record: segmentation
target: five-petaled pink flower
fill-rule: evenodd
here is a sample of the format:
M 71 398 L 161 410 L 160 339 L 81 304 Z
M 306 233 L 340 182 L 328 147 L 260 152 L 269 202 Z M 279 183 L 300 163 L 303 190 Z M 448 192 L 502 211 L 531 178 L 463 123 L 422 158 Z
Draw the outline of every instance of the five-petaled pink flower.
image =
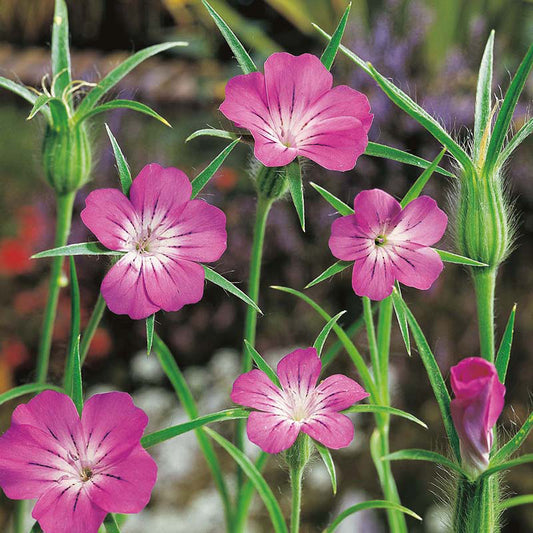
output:
M 503 409 L 506 388 L 499 380 L 497 371 L 493 363 L 479 357 L 471 357 L 463 360 L 451 369 L 451 384 L 455 397 L 451 402 L 451 415 L 460 440 L 461 457 L 464 469 L 477 476 L 487 468 L 493 441 L 493 434 L 492 430 Z
M 285 166 L 299 156 L 304 156 L 331 170 L 347 171 L 353 168 L 357 159 L 366 149 L 368 142 L 367 135 L 373 119 L 366 96 L 347 86 L 342 85 L 332 88 L 333 80 L 331 73 L 325 68 L 317 57 L 309 54 L 294 56 L 288 53 L 274 53 L 264 63 L 264 74 L 257 72 L 234 77 L 227 83 L 225 100 L 220 107 L 221 112 L 238 126 L 249 130 L 255 141 L 255 157 L 266 166 Z
M 144 167 L 132 183 L 129 199 L 117 189 L 102 189 L 91 192 L 86 199 L 86 206 L 81 215 L 83 222 L 96 236 L 103 245 L 110 249 L 125 252 L 124 256 L 112 267 L 102 282 L 101 292 L 110 310 L 118 314 L 127 314 L 133 319 L 145 318 L 159 310 L 177 311 L 185 305 L 198 302 L 203 296 L 205 273 L 200 262 L 212 262 L 218 260 L 226 248 L 225 215 L 221 210 L 201 200 L 190 200 L 192 188 L 188 177 L 178 168 L 164 168 L 154 163 Z
M 345 261 L 354 261 L 352 280 L 352 286 L 355 293 L 360 296 L 366 296 L 374 300 L 382 300 L 391 294 L 395 280 L 409 286 L 424 290 L 430 288 L 443 269 L 443 263 L 438 253 L 430 247 L 442 238 L 447 225 L 447 217 L 434 200 L 426 196 L 419 197 L 402 209 L 398 201 L 382 190 L 374 189 L 363 191 L 356 196 L 354 202 L 354 214 L 336 219 L 332 226 L 329 246 L 334 256 Z
M 294 443 L 300 430 L 328 448 L 337 449 L 348 446 L 354 437 L 354 428 L 350 419 L 340 411 L 369 396 L 359 384 L 344 375 L 332 375 L 316 386 L 321 370 L 321 362 L 314 348 L 295 350 L 279 361 L 277 368 L 277 374 L 282 388 L 274 384 L 263 371 L 255 369 L 238 377 L 233 386 L 231 398 L 235 403 L 258 410 L 250 413 L 247 424 L 247 433 L 250 440 L 268 453 L 278 453 L 291 447 Z
M 134 405 L 129 394 L 114 392 L 96 395 L 87 400 L 80 419 L 74 404 L 67 395 L 52 391 L 44 391 L 27 403 L 18 406 L 13 413 L 11 427 L 0 438 L 0 485 L 9 498 L 18 500 L 38 499 L 32 514 L 46 533 L 97 533 L 107 513 L 138 513 L 147 505 L 157 474 L 157 465 L 139 443 L 148 419 L 146 414 Z

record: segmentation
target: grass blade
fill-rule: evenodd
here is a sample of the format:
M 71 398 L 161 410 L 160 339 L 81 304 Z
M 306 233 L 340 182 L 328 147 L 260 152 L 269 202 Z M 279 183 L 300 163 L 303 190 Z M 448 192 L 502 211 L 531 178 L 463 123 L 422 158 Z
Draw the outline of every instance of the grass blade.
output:
M 353 406 L 341 412 L 346 413 L 380 413 L 392 415 L 400 417 L 408 420 L 417 424 L 426 429 L 429 427 L 422 421 L 413 415 L 402 410 L 388 406 L 369 404 L 358 404 Z
M 119 174 L 119 176 L 123 193 L 127 196 L 129 196 L 129 192 L 131 187 L 132 181 L 131 173 L 127 162 L 119 145 L 107 124 L 105 124 L 105 127 L 112 146 L 113 151 Z
M 63 256 L 86 255 L 123 255 L 124 252 L 116 251 L 107 249 L 98 242 L 89 242 L 87 243 L 79 243 L 60 247 L 40 252 L 30 257 L 33 259 L 37 259 L 50 257 Z
M 148 448 L 173 438 L 204 426 L 204 425 L 220 421 L 247 418 L 250 412 L 244 409 L 236 408 L 209 414 L 184 423 L 160 430 L 143 436 L 141 440 L 141 444 L 144 448 Z
M 327 190 L 316 184 L 310 181 L 310 184 L 330 205 L 340 214 L 344 216 L 354 214 L 354 210 Z
M 301 172 L 301 168 L 298 162 L 295 161 L 286 166 L 286 175 L 292 200 L 298 216 L 303 231 L 305 232 L 305 212 L 304 201 L 303 186 Z
M 435 249 L 443 261 L 445 262 L 464 265 L 470 266 L 481 267 L 487 267 L 488 265 L 466 257 L 446 251 Z
M 288 533 L 287 527 L 279 504 L 267 483 L 261 474 L 247 456 L 234 445 L 216 432 L 206 427 L 204 431 L 220 445 L 220 446 L 226 450 L 252 482 L 263 501 L 269 513 L 275 533 Z
M 192 192 L 191 199 L 195 198 L 198 194 L 209 181 L 217 171 L 236 145 L 240 142 L 240 138 L 237 138 L 229 145 L 201 172 L 192 180 Z
M 515 304 L 512 309 L 497 353 L 495 364 L 500 382 L 505 383 L 506 376 L 511 350 L 513 338 L 516 309 L 517 305 Z
M 152 117 L 163 123 L 165 126 L 171 127 L 168 121 L 155 111 L 145 104 L 131 100 L 123 99 L 115 99 L 115 100 L 102 104 L 94 108 L 82 115 L 75 114 L 74 122 L 78 124 L 98 114 L 117 109 L 129 109 Z
M 245 346 L 251 357 L 256 364 L 259 369 L 265 373 L 268 377 L 277 387 L 282 388 L 281 384 L 277 375 L 264 359 L 250 343 L 245 338 L 244 342 Z
M 346 313 L 346 311 L 342 311 L 330 319 L 323 328 L 317 337 L 313 345 L 316 350 L 319 357 L 320 357 L 325 343 L 330 332 L 333 327 L 337 322 L 342 315 Z
M 320 59 L 323 65 L 330 71 L 339 48 L 346 26 L 351 7 L 351 1 L 347 7 L 337 27 L 323 53 Z
M 53 390 L 58 392 L 65 393 L 64 389 L 50 384 L 38 383 L 30 383 L 15 387 L 1 394 L 0 395 L 0 406 L 10 401 L 26 395 L 37 393 L 46 390 Z
M 467 477 L 465 472 L 459 465 L 440 454 L 435 452 L 421 449 L 407 449 L 394 452 L 381 458 L 385 461 L 406 460 L 425 461 L 435 463 L 455 471 L 456 472 Z
M 521 427 L 514 436 L 493 455 L 491 459 L 491 463 L 497 463 L 505 460 L 518 450 L 526 440 L 533 427 L 533 412 L 532 412 Z
M 201 129 L 194 132 L 185 140 L 186 143 L 196 138 L 203 136 L 209 136 L 213 137 L 226 139 L 231 140 L 240 140 L 241 138 L 239 134 L 231 132 L 224 130 L 209 128 L 204 128 L 206 129 Z
M 51 56 L 52 64 L 52 69 L 55 91 L 55 95 L 61 96 L 64 90 L 71 81 L 71 70 L 69 46 L 69 34 L 68 11 L 64 0 L 55 0 L 55 7 L 52 31 Z
M 263 314 L 259 307 L 255 303 L 254 301 L 232 283 L 227 280 L 222 276 L 215 271 L 211 269 L 205 265 L 203 265 L 205 273 L 205 279 L 218 286 L 237 297 L 243 301 L 248 305 L 254 308 L 259 313 Z
M 390 501 L 382 500 L 370 500 L 368 501 L 362 502 L 350 507 L 339 514 L 329 527 L 324 530 L 324 533 L 333 533 L 339 526 L 344 519 L 357 512 L 369 509 L 383 509 L 403 512 L 404 513 L 418 520 L 422 520 L 422 518 L 414 512 L 407 508 L 399 504 Z
M 316 441 L 313 441 L 314 445 L 322 459 L 330 477 L 331 483 L 332 485 L 332 489 L 334 496 L 337 492 L 337 483 L 335 467 L 331 454 L 328 448 Z
M 239 65 L 244 74 L 248 74 L 257 71 L 257 68 L 249 55 L 234 33 L 227 25 L 225 22 L 211 6 L 204 0 L 202 2 L 208 11 L 229 46 L 234 54 Z
M 340 261 L 340 260 L 335 263 L 329 267 L 321 274 L 305 286 L 305 289 L 309 288 L 333 276 L 349 267 L 353 265 L 353 262 L 344 261 Z
M 146 325 L 147 347 L 147 355 L 149 356 L 151 353 L 152 349 L 154 332 L 155 324 L 155 313 L 146 318 Z

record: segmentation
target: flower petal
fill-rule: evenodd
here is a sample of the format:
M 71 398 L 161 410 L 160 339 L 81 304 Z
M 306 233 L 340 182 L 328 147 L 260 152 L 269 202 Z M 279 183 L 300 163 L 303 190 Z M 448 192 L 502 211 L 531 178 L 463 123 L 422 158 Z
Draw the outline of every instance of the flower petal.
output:
M 148 504 L 157 476 L 157 465 L 150 455 L 138 444 L 131 453 L 123 458 L 123 461 L 116 462 L 111 466 L 95 474 L 93 485 L 90 492 L 91 500 L 97 505 L 108 512 L 119 513 L 138 513 Z
M 234 383 L 231 394 L 231 400 L 235 403 L 252 408 L 267 412 L 278 412 L 278 402 L 282 401 L 282 395 L 281 391 L 268 377 L 263 371 L 255 369 L 239 376 Z
M 202 298 L 204 289 L 205 271 L 200 264 L 181 259 L 177 260 L 162 255 L 160 256 L 149 256 L 144 259 L 144 281 L 149 300 L 165 311 L 177 311 L 187 304 L 197 303 Z
M 433 245 L 441 239 L 446 229 L 448 219 L 445 213 L 438 207 L 436 201 L 427 196 L 422 196 L 409 203 L 396 218 L 394 222 L 396 227 L 389 233 L 388 240 L 392 242 L 410 242 L 426 246 Z
M 355 215 L 351 215 L 338 218 L 333 222 L 331 229 L 331 236 L 328 243 L 331 251 L 334 256 L 341 260 L 348 261 L 359 259 L 364 259 L 373 248 L 375 248 L 374 241 L 374 237 L 369 235 L 369 233 L 362 230 L 358 224 Z
M 283 389 L 287 391 L 291 389 L 307 393 L 315 387 L 317 381 L 321 371 L 321 362 L 318 356 L 315 348 L 308 348 L 304 349 L 298 349 L 290 353 L 281 359 L 277 366 L 277 374 Z
M 157 235 L 157 252 L 177 258 L 200 262 L 212 262 L 218 260 L 226 249 L 227 239 L 225 214 L 219 209 L 202 200 L 193 200 L 188 202 L 173 226 Z
M 300 430 L 299 424 L 280 415 L 255 411 L 250 413 L 247 424 L 247 433 L 249 440 L 261 448 L 265 452 L 273 454 L 278 453 L 291 447 L 294 443 Z
M 104 278 L 101 287 L 101 293 L 109 308 L 113 313 L 120 314 L 126 314 L 135 320 L 146 318 L 160 309 L 150 298 L 147 291 L 146 276 L 144 261 L 139 257 L 135 253 L 131 252 L 122 257 L 110 270 Z
M 414 245 L 393 246 L 394 254 L 390 255 L 393 265 L 394 275 L 398 281 L 408 286 L 423 290 L 429 289 L 440 274 L 443 269 L 443 263 L 437 252 L 431 248 L 425 247 L 418 247 Z
M 279 167 L 287 165 L 297 157 L 299 151 L 294 147 L 289 147 L 276 140 L 272 140 L 256 134 L 252 132 L 255 141 L 254 150 L 255 157 L 264 165 L 268 167 Z
M 105 517 L 107 512 L 92 503 L 88 493 L 90 489 L 82 484 L 65 480 L 56 484 L 40 497 L 33 510 L 32 515 L 39 523 L 45 533 L 97 533 Z
M 335 411 L 339 411 L 347 408 L 351 406 L 355 403 L 369 396 L 369 395 L 358 383 L 344 375 L 338 374 L 330 376 L 320 383 L 316 389 L 316 394 L 319 399 L 319 404 L 321 408 L 326 408 Z
M 329 448 L 333 449 L 337 449 L 345 447 L 349 445 L 353 439 L 354 433 L 354 427 L 352 421 L 345 415 L 329 410 L 324 410 L 312 416 L 311 420 L 306 420 L 302 425 L 301 430 L 320 443 Z
M 136 234 L 140 221 L 137 213 L 128 198 L 117 189 L 98 189 L 90 193 L 85 200 L 86 207 L 82 211 L 80 215 L 84 223 L 103 245 L 112 250 L 125 250 L 127 244 Z
M 355 293 L 359 296 L 366 296 L 373 300 L 382 300 L 391 294 L 394 282 L 394 274 L 392 265 L 390 261 L 388 253 L 382 248 L 375 248 L 366 258 L 355 261 L 352 276 L 352 286 Z
M 379 189 L 374 189 L 370 190 L 364 190 L 357 195 L 354 200 L 354 210 L 357 223 L 363 230 L 366 228 L 375 233 L 375 236 L 386 233 L 392 221 L 401 211 L 401 207 L 398 201 L 394 199 L 391 195 Z
M 119 392 L 111 392 L 92 396 L 84 405 L 81 422 L 86 443 L 87 455 L 97 463 L 101 461 L 104 466 L 112 464 L 130 453 L 133 448 L 138 445 L 148 421 L 147 415 L 140 409 L 135 406 L 130 394 Z

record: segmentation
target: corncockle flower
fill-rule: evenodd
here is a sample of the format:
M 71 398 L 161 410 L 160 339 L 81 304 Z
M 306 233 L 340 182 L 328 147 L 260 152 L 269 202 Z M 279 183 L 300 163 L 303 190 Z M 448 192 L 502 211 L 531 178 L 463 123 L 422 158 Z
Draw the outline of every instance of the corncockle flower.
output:
M 250 413 L 247 424 L 247 433 L 250 440 L 268 453 L 278 453 L 291 447 L 301 431 L 305 433 L 328 448 L 337 449 L 348 446 L 354 437 L 354 428 L 350 419 L 340 411 L 369 396 L 359 384 L 344 375 L 332 375 L 316 386 L 321 370 L 321 362 L 314 348 L 295 350 L 281 359 L 277 367 L 277 374 L 282 387 L 276 386 L 263 371 L 255 369 L 238 377 L 233 386 L 231 398 L 234 402 L 257 410 Z
M 305 156 L 327 169 L 343 171 L 353 169 L 357 159 L 365 150 L 368 143 L 367 135 L 373 119 L 367 97 L 352 88 L 343 85 L 332 88 L 333 77 L 316 56 L 305 54 L 296 57 L 288 53 L 274 53 L 264 63 L 264 74 L 257 72 L 234 77 L 226 84 L 226 97 L 220 108 L 221 112 L 238 126 L 249 130 L 255 141 L 255 157 L 266 166 L 274 167 L 287 165 L 298 156 Z
M 198 302 L 203 296 L 205 273 L 200 262 L 212 262 L 218 260 L 226 248 L 225 215 L 221 210 L 201 200 L 190 200 L 192 188 L 188 177 L 178 168 L 164 168 L 154 163 L 144 167 L 132 183 L 129 199 L 117 189 L 102 189 L 91 192 L 86 199 L 86 207 L 81 213 L 82 220 L 105 247 L 126 253 L 112 268 L 102 281 L 101 292 L 110 310 L 118 314 L 127 314 L 133 319 L 145 318 L 159 310 L 177 311 L 185 305 Z
M 476 475 L 484 471 L 488 466 L 490 453 L 493 441 L 493 434 L 492 430 L 503 409 L 506 387 L 499 381 L 497 371 L 493 363 L 479 357 L 471 357 L 463 360 L 451 369 L 451 384 L 455 397 L 451 402 L 451 415 L 460 440 L 461 457 L 464 468 Z
M 408 286 L 424 290 L 430 288 L 443 269 L 443 263 L 438 253 L 429 246 L 440 240 L 447 226 L 447 217 L 434 200 L 426 196 L 419 197 L 411 202 L 403 209 L 393 197 L 381 190 L 374 189 L 360 192 L 354 199 L 354 215 L 344 216 L 335 220 L 332 226 L 329 246 L 334 256 L 345 261 L 354 261 L 352 284 L 354 292 L 360 296 L 366 296 L 374 300 L 382 300 L 391 294 L 395 279 Z
M 45 533 L 96 533 L 107 513 L 138 513 L 147 505 L 157 474 L 157 465 L 139 443 L 148 420 L 146 413 L 135 407 L 129 394 L 117 392 L 94 395 L 86 403 L 80 418 L 72 401 L 67 395 L 52 391 L 44 391 L 27 403 L 18 406 L 13 413 L 11 427 L 0 438 L 0 485 L 9 498 L 19 500 L 38 499 L 31 515 L 38 521 Z

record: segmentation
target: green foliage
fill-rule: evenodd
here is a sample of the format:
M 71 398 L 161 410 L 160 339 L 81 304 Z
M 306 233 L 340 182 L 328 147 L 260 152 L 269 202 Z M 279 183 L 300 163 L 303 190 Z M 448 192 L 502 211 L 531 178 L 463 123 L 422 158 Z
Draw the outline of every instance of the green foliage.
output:
M 335 209 L 338 213 L 344 216 L 351 215 L 354 213 L 354 210 L 331 193 L 325 189 L 315 183 L 311 182 L 311 186 Z
M 375 413 L 392 415 L 407 419 L 421 426 L 426 429 L 429 427 L 422 421 L 413 415 L 402 410 L 388 406 L 372 404 L 356 404 L 343 411 L 343 413 Z
M 305 232 L 304 196 L 302 178 L 300 165 L 298 161 L 294 161 L 285 167 L 286 175 L 289 188 L 293 203 L 299 218 L 302 230 Z
M 455 462 L 450 460 L 442 455 L 435 452 L 419 449 L 408 449 L 395 452 L 382 457 L 382 460 L 386 461 L 405 460 L 410 460 L 432 462 L 441 465 L 466 477 L 466 474 L 460 466 Z
M 147 355 L 150 356 L 152 349 L 154 332 L 155 324 L 155 313 L 146 318 L 146 327 L 147 349 Z
M 249 341 L 245 339 L 244 342 L 246 349 L 257 366 L 259 370 L 263 371 L 268 377 L 277 387 L 282 388 L 279 379 L 277 375 L 264 359 L 250 343 Z
M 13 388 L 1 394 L 0 395 L 0 406 L 8 402 L 26 395 L 37 393 L 41 392 L 45 390 L 51 390 L 62 393 L 65 393 L 64 389 L 60 387 L 55 386 L 51 384 L 43 383 L 29 383 L 27 384 L 21 385 Z
M 63 246 L 44 251 L 35 254 L 30 258 L 37 259 L 51 257 L 63 256 L 86 255 L 115 255 L 119 256 L 124 254 L 121 252 L 107 249 L 98 242 L 89 242 L 87 243 L 81 243 Z
M 52 64 L 52 71 L 57 93 L 61 94 L 71 81 L 71 67 L 70 62 L 69 39 L 68 11 L 64 0 L 55 0 L 55 7 L 52 32 L 51 54 Z
M 105 127 L 112 146 L 113 151 L 119 174 L 122 191 L 124 195 L 129 196 L 129 192 L 132 184 L 132 179 L 130 169 L 126 159 L 119 145 L 107 124 L 106 123 Z
M 313 441 L 314 445 L 326 467 L 331 481 L 333 494 L 335 495 L 337 492 L 337 481 L 335 467 L 331 454 L 328 448 L 324 446 L 316 441 Z
M 346 311 L 342 311 L 330 319 L 323 328 L 317 337 L 313 345 L 316 350 L 319 357 L 320 357 L 325 343 L 330 332 L 333 327 L 337 322 L 342 315 L 346 313 Z
M 333 276 L 351 266 L 353 266 L 353 262 L 339 260 L 335 263 L 329 267 L 322 273 L 309 283 L 305 287 L 305 289 L 309 288 Z
M 351 3 L 349 3 L 338 25 L 320 59 L 324 66 L 329 70 L 331 69 L 339 48 L 346 26 L 351 7 Z
M 495 365 L 498 372 L 499 379 L 503 384 L 505 382 L 511 351 L 513 338 L 516 309 L 516 303 L 511 312 L 496 356 Z

